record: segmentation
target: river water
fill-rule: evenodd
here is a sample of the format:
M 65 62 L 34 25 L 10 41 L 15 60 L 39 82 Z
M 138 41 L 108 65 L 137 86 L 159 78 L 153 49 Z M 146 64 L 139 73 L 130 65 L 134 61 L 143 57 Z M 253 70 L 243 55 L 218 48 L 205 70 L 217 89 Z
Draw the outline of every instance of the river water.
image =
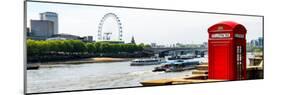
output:
M 175 72 L 171 72 L 167 73 L 163 72 L 152 72 L 153 68 L 160 65 L 140 66 L 130 66 L 130 62 L 128 60 L 127 62 L 123 62 L 101 63 L 91 63 L 87 64 L 69 65 L 70 64 L 64 65 L 62 64 L 58 65 L 46 66 L 41 68 L 37 70 L 27 70 L 27 92 L 29 93 L 48 92 L 59 91 L 72 90 L 91 89 L 114 88 L 120 87 L 124 87 L 141 86 L 139 82 L 147 80 L 156 79 L 170 78 L 177 77 L 181 77 L 185 75 L 190 75 L 192 71 Z

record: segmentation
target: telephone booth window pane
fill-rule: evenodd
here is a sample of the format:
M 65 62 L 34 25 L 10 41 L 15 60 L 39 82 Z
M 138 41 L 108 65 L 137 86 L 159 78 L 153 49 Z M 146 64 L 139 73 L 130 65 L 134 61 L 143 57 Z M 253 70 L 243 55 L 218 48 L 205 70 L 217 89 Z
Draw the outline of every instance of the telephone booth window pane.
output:
M 237 57 L 236 55 L 237 59 L 236 57 L 237 61 L 237 79 L 242 79 L 242 68 L 243 70 L 242 65 L 242 47 L 241 46 L 237 46 L 236 49 Z

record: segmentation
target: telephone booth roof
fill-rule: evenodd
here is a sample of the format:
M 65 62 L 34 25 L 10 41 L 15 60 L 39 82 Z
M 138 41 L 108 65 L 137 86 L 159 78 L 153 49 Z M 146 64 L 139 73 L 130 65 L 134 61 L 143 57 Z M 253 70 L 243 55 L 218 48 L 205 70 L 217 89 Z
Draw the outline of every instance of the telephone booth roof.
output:
M 219 23 L 212 25 L 214 26 L 209 27 L 208 30 L 209 34 L 211 32 L 215 32 L 226 31 L 235 32 L 246 33 L 247 30 L 246 29 L 244 26 L 238 23 L 231 21 L 224 21 Z

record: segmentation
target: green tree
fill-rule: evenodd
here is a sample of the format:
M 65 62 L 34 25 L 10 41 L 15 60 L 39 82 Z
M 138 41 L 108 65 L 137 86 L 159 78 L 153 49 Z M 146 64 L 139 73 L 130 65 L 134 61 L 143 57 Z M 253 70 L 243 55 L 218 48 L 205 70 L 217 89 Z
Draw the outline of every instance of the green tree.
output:
M 88 43 L 86 44 L 87 50 L 89 53 L 93 53 L 97 52 L 96 46 L 92 43 Z

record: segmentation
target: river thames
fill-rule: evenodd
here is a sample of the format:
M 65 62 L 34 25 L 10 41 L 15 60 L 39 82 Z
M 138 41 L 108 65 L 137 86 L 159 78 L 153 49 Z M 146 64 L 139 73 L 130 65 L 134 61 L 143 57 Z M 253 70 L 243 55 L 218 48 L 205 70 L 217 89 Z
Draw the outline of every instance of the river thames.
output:
M 139 82 L 147 80 L 169 78 L 180 77 L 191 74 L 191 71 L 175 72 L 171 72 L 167 73 L 163 72 L 151 72 L 155 67 L 160 65 L 138 66 L 130 66 L 130 61 L 122 62 L 99 63 L 77 64 L 62 64 L 46 66 L 41 67 L 37 70 L 27 70 L 27 92 L 30 93 L 46 92 L 61 91 L 72 90 L 93 89 L 114 88 L 123 87 L 127 87 L 142 86 Z

